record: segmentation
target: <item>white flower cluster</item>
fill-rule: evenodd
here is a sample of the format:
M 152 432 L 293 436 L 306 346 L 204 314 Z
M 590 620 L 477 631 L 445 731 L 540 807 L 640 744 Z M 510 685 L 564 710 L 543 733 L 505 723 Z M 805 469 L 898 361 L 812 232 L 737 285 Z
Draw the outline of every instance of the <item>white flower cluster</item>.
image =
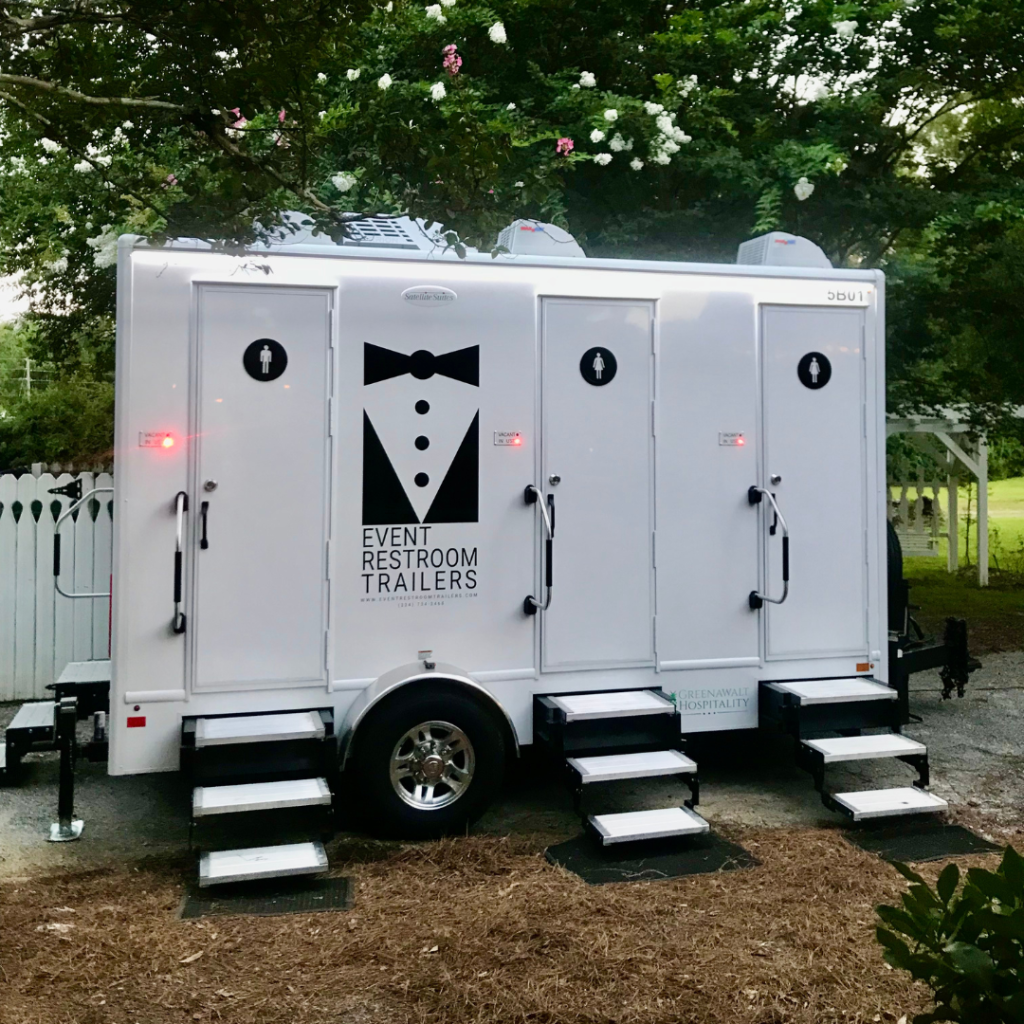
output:
M 74 170 L 81 173 L 89 173 L 94 169 L 92 164 L 88 160 L 83 160 L 73 165 Z
M 86 146 L 86 154 L 92 160 L 94 164 L 104 167 L 110 166 L 111 161 L 111 157 L 92 144 Z
M 387 90 L 391 85 L 393 80 L 389 74 L 386 73 L 380 77 L 377 82 L 378 88 L 382 90 Z
M 604 111 L 604 116 L 605 120 L 611 123 L 615 122 L 619 117 L 617 109 L 609 108 Z
M 644 165 L 644 161 L 638 157 L 634 157 L 630 162 L 630 167 L 635 171 L 639 171 L 643 169 Z
M 686 97 L 698 86 L 698 80 L 696 75 L 691 75 L 683 79 L 680 79 L 677 83 L 677 90 L 681 97 Z
M 494 23 L 488 30 L 488 36 L 492 42 L 499 45 L 503 45 L 507 43 L 507 35 L 503 23 L 499 21 Z
M 346 76 L 349 81 L 356 81 L 360 77 L 361 69 L 351 68 L 346 71 Z
M 596 87 L 596 78 L 593 73 L 586 71 L 580 75 L 580 77 L 578 85 L 584 88 L 592 88 Z
M 651 103 L 644 106 L 654 118 L 659 133 L 651 143 L 650 158 L 653 163 L 664 166 L 671 162 L 671 156 L 679 152 L 681 145 L 692 141 L 690 136 L 682 129 L 674 123 L 675 113 L 666 112 L 661 105 Z
M 833 27 L 841 39 L 852 39 L 856 33 L 858 28 L 858 23 L 854 20 L 846 20 L 835 23 Z
M 60 144 L 48 138 L 45 137 L 40 139 L 40 144 L 45 151 L 52 154 L 60 152 L 62 148 Z
M 607 166 L 612 160 L 612 155 L 609 153 L 598 153 L 593 158 L 594 162 L 600 166 Z
M 97 268 L 103 268 L 115 265 L 117 261 L 117 252 L 118 232 L 109 224 L 103 226 L 99 234 L 86 239 L 86 244 L 94 250 L 94 262 Z
M 605 139 L 605 132 L 600 129 L 594 128 L 590 134 L 590 140 L 594 143 L 598 143 Z
M 54 273 L 62 273 L 66 271 L 68 267 L 68 260 L 66 256 L 62 256 L 46 264 L 47 269 Z
M 436 103 L 440 101 L 446 97 L 446 88 L 443 82 L 436 82 L 430 88 L 430 99 Z
M 633 139 L 625 140 L 620 133 L 616 133 L 609 142 L 609 148 L 614 152 L 631 151 L 633 147 Z
M 443 7 L 449 8 L 455 5 L 456 0 L 440 0 Z
M 806 176 L 802 176 L 798 181 L 794 187 L 794 193 L 797 199 L 802 202 L 807 199 L 813 194 L 815 187 L 813 183 L 810 183 Z
M 327 76 L 324 72 L 319 72 L 316 77 L 317 82 L 322 84 L 327 81 Z
M 507 105 L 506 110 L 513 111 L 517 109 L 515 102 L 511 102 Z
M 345 193 L 352 189 L 358 182 L 357 176 L 349 172 L 339 172 L 331 177 L 331 182 L 339 192 Z
M 445 23 L 448 19 L 443 15 L 440 4 L 436 4 L 425 7 L 426 18 L 435 20 L 441 24 Z

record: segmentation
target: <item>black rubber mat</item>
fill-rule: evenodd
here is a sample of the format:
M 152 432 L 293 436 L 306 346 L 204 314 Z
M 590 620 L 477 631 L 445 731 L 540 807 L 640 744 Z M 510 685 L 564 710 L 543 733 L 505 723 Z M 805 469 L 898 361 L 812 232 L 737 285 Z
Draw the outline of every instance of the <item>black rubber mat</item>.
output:
M 240 915 L 267 916 L 349 910 L 353 905 L 355 885 L 352 879 L 346 877 L 300 878 L 238 883 L 203 889 L 194 886 L 185 894 L 178 917 L 189 919 L 211 916 Z
M 961 826 L 937 821 L 926 821 L 882 826 L 866 826 L 845 832 L 846 838 L 854 845 L 885 860 L 911 863 L 942 859 L 953 856 L 1001 851 L 1001 847 L 986 840 Z
M 546 858 L 551 863 L 559 865 L 576 874 L 589 884 L 594 885 L 616 882 L 663 880 L 690 875 L 752 867 L 760 864 L 747 851 L 712 834 L 686 837 L 602 847 L 587 834 L 546 849 Z

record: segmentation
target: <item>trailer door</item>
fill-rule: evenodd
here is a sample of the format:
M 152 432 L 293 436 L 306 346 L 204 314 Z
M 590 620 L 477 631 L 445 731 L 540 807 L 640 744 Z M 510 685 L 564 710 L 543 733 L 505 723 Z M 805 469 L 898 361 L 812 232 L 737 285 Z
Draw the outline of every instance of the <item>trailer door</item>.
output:
M 330 293 L 310 289 L 212 285 L 199 287 L 194 361 L 194 474 L 190 502 L 194 588 L 188 632 L 192 635 L 192 689 L 204 690 L 326 685 L 327 555 L 330 486 L 328 405 L 331 385 Z
M 863 309 L 767 306 L 762 309 L 763 429 L 763 486 L 772 491 L 789 526 L 791 557 L 789 594 L 784 603 L 764 605 L 766 658 L 771 659 L 858 656 L 867 661 L 866 496 Z M 781 537 L 770 533 L 773 518 L 768 502 L 761 503 L 765 560 L 761 591 L 777 597 L 782 591 Z
M 542 452 L 543 490 L 556 501 L 552 603 L 542 615 L 542 669 L 603 668 L 653 664 L 653 567 L 652 306 L 649 302 L 592 300 L 548 299 L 543 301 Z

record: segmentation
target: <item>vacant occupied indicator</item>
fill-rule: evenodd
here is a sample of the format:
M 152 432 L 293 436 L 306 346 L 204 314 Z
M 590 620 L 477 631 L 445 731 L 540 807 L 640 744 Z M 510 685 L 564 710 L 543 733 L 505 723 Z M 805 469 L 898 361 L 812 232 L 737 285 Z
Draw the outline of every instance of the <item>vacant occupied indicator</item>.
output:
M 169 432 L 163 431 L 154 432 L 148 431 L 139 433 L 139 447 L 164 448 L 169 448 L 174 446 L 174 438 Z
M 494 431 L 494 446 L 522 446 L 522 436 L 520 432 L 516 431 Z
M 718 442 L 720 446 L 728 446 L 741 447 L 745 445 L 745 438 L 743 433 L 718 432 Z

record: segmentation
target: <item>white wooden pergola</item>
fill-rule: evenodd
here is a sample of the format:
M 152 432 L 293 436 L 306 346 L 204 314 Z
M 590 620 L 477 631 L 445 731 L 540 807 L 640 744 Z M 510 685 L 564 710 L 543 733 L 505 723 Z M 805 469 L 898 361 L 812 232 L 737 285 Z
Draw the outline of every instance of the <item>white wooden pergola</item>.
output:
M 943 418 L 907 417 L 887 419 L 887 436 L 895 434 L 910 434 L 917 445 L 946 470 L 946 484 L 948 488 L 948 568 L 951 573 L 958 568 L 958 517 L 957 492 L 961 467 L 977 479 L 978 582 L 981 587 L 989 584 L 988 493 L 988 448 L 984 438 L 972 443 L 968 435 L 968 425 L 953 417 Z

